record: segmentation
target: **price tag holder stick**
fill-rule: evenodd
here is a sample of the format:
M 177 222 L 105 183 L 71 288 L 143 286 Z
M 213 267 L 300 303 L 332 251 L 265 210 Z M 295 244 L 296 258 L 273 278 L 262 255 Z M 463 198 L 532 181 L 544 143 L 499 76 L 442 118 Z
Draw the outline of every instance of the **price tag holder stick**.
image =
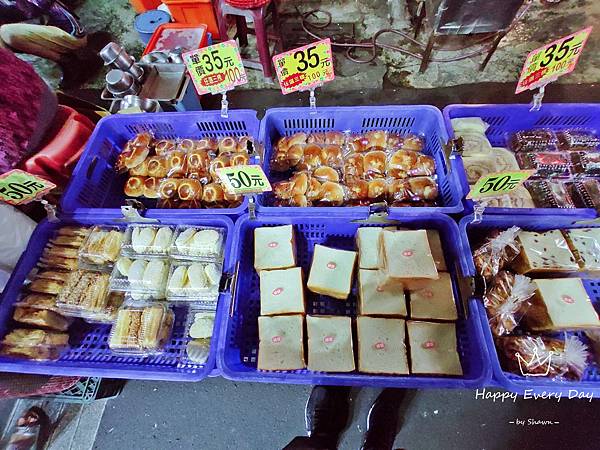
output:
M 545 89 L 549 82 L 539 87 L 538 92 L 533 95 L 533 99 L 531 105 L 530 112 L 534 112 L 540 110 L 542 106 L 542 101 L 545 94 Z
M 228 118 L 228 108 L 227 91 L 223 91 L 225 92 L 222 92 L 221 109 L 221 117 L 224 118 Z

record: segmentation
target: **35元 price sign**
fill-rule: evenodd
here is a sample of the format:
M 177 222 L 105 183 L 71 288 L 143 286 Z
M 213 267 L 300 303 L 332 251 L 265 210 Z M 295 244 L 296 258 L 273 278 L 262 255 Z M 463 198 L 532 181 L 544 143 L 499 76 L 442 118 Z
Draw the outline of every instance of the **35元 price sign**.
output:
M 518 82 L 515 93 L 519 93 L 526 90 L 536 89 L 550 82 L 555 80 L 560 76 L 570 73 L 574 70 L 578 61 L 579 57 L 593 27 L 588 27 L 530 52 L 527 57 Z
M 0 175 L 0 200 L 13 205 L 22 205 L 41 198 L 45 194 L 57 186 L 56 185 L 44 179 L 20 170 L 16 169 Z
M 238 166 L 221 168 L 217 169 L 217 175 L 224 185 L 227 191 L 234 194 L 260 193 L 273 190 L 262 168 L 258 165 L 247 165 L 245 166 Z
M 471 189 L 466 198 L 476 200 L 485 198 L 501 196 L 509 194 L 523 184 L 523 182 L 536 172 L 535 170 L 521 170 L 523 171 L 500 172 L 486 175 L 480 178 Z
M 272 58 L 280 84 L 283 95 L 296 91 L 303 90 L 308 90 L 319 86 L 326 82 L 331 81 L 335 78 L 330 39 L 325 39 L 287 52 L 276 55 Z
M 243 66 L 238 47 L 236 41 L 231 40 L 189 52 L 183 54 L 184 62 L 189 72 L 197 92 L 200 96 L 207 93 L 215 94 L 228 91 L 239 85 L 246 84 L 248 80 L 247 75 Z

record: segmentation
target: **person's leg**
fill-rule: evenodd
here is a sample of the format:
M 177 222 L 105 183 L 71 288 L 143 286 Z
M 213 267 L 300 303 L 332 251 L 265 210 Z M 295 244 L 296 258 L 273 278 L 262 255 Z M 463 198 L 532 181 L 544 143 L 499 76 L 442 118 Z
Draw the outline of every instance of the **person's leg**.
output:
M 73 52 L 86 46 L 87 40 L 85 36 L 78 38 L 72 36 L 61 29 L 53 26 L 38 25 L 32 24 L 18 23 L 16 24 L 7 24 L 0 27 L 0 39 L 7 45 L 15 51 L 35 55 L 58 62 L 65 55 Z
M 382 391 L 371 407 L 367 420 L 367 430 L 362 448 L 364 450 L 391 450 L 396 436 L 402 423 L 401 410 L 401 406 L 405 401 L 406 395 L 408 391 L 404 389 L 399 389 L 387 388 Z

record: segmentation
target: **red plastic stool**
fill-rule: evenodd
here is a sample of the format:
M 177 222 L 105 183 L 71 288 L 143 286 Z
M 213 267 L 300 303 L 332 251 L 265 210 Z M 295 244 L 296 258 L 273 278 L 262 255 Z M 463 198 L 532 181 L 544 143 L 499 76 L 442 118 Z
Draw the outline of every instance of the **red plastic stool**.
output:
M 85 116 L 70 107 L 59 105 L 57 115 L 52 126 L 42 144 L 38 152 L 23 163 L 23 170 L 50 180 L 58 186 L 66 185 L 75 166 L 94 128 L 93 122 Z
M 260 61 L 245 59 L 243 61 L 245 67 L 256 69 L 262 69 L 263 73 L 266 78 L 273 78 L 273 71 L 270 51 L 269 48 L 269 39 L 276 41 L 276 48 L 280 49 L 282 40 L 281 38 L 280 25 L 276 2 L 271 0 L 265 1 L 251 2 L 246 4 L 262 4 L 262 6 L 250 8 L 240 8 L 235 6 L 231 3 L 242 4 L 245 2 L 236 2 L 233 0 L 229 3 L 225 0 L 216 0 L 215 5 L 220 37 L 223 41 L 227 40 L 227 16 L 234 16 L 236 21 L 236 26 L 237 30 L 236 37 L 238 38 L 240 46 L 244 46 L 248 45 L 248 41 L 247 37 L 248 33 L 256 35 L 257 47 Z M 273 25 L 274 34 L 268 35 L 267 31 L 266 20 L 269 14 L 271 15 L 271 21 Z M 249 29 L 247 25 L 247 19 L 252 19 L 254 26 L 254 30 Z

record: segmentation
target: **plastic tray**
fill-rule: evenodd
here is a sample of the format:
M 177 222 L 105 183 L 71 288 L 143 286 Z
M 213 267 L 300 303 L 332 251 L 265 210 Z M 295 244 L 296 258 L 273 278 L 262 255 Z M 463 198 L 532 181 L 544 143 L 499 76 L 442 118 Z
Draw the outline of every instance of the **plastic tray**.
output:
M 265 145 L 264 170 L 272 183 L 284 179 L 280 174 L 270 174 L 270 162 L 273 146 L 281 136 L 293 134 L 297 132 L 322 132 L 332 130 L 360 133 L 372 130 L 386 130 L 401 134 L 415 133 L 426 136 L 424 153 L 433 157 L 436 163 L 439 197 L 443 205 L 438 207 L 390 208 L 393 210 L 427 212 L 457 213 L 463 211 L 462 194 L 457 179 L 449 173 L 444 155 L 443 145 L 447 142 L 448 138 L 440 111 L 432 106 L 389 105 L 385 106 L 351 107 L 318 107 L 315 114 L 308 108 L 269 108 L 261 122 L 259 140 Z M 307 214 L 368 215 L 369 207 L 321 207 L 317 208 L 279 207 L 268 206 L 271 194 L 264 194 L 258 197 L 257 208 L 263 214 Z
M 454 140 L 454 135 L 450 119 L 454 118 L 471 117 L 479 117 L 491 126 L 486 131 L 487 137 L 493 147 L 506 147 L 506 134 L 521 130 L 526 130 L 536 128 L 548 128 L 554 130 L 559 130 L 567 128 L 591 128 L 600 131 L 600 104 L 556 104 L 544 103 L 540 111 L 530 112 L 530 104 L 500 104 L 466 105 L 458 104 L 445 106 L 443 114 L 448 134 Z M 485 208 L 485 214 L 504 214 L 551 215 L 558 214 L 568 216 L 595 217 L 596 213 L 593 209 L 583 208 L 568 209 L 552 208 L 491 208 Z M 462 189 L 462 197 L 466 196 L 469 191 L 469 185 L 466 177 L 462 157 L 456 155 L 451 160 L 452 169 L 455 173 Z M 473 201 L 464 199 L 466 213 L 473 213 Z
M 229 305 L 230 315 L 221 324 L 218 366 L 226 379 L 250 381 L 298 384 L 323 384 L 439 388 L 472 388 L 484 386 L 491 379 L 491 372 L 482 338 L 481 326 L 475 311 L 469 311 L 467 318 L 458 295 L 456 283 L 454 287 L 460 319 L 457 323 L 458 348 L 464 373 L 463 377 L 419 376 L 383 376 L 369 375 L 356 372 L 347 374 L 313 372 L 306 370 L 269 372 L 257 370 L 258 334 L 258 318 L 260 310 L 259 278 L 253 267 L 253 232 L 256 227 L 292 224 L 295 229 L 298 262 L 307 274 L 311 263 L 314 244 L 323 244 L 344 249 L 353 249 L 356 229 L 364 224 L 357 223 L 348 218 L 318 216 L 262 217 L 251 219 L 246 215 L 238 219 L 236 226 L 233 260 L 240 262 L 233 305 Z M 439 230 L 443 241 L 447 263 L 458 261 L 458 229 L 455 222 L 447 216 L 438 213 L 426 216 L 415 214 L 397 215 L 399 226 L 411 228 L 433 228 Z M 307 314 L 356 315 L 356 291 L 346 301 L 335 300 L 306 290 Z M 447 265 L 456 274 L 454 264 Z M 227 310 L 221 308 L 221 314 L 227 314 Z
M 522 394 L 526 391 L 533 393 L 554 392 L 568 394 L 570 389 L 575 389 L 579 391 L 592 392 L 595 397 L 600 397 L 600 372 L 596 365 L 588 364 L 583 380 L 579 382 L 575 381 L 558 382 L 542 377 L 527 378 L 502 369 L 488 322 L 485 308 L 480 298 L 475 298 L 471 303 L 476 310 L 482 324 L 483 332 L 493 371 L 494 383 L 510 391 Z M 461 262 L 463 273 L 470 276 L 475 275 L 475 268 L 471 254 L 470 239 L 483 237 L 490 229 L 505 229 L 511 226 L 515 225 L 529 231 L 546 231 L 552 229 L 600 227 L 600 224 L 580 223 L 574 223 L 572 217 L 563 217 L 557 216 L 551 217 L 511 216 L 484 216 L 483 220 L 477 224 L 472 223 L 473 215 L 464 217 L 460 222 L 459 226 L 463 243 L 463 257 Z M 589 279 L 584 281 L 584 285 L 596 309 L 600 311 L 600 279 Z M 582 332 L 568 334 L 578 334 L 584 342 L 588 342 Z
M 99 208 L 119 208 L 125 204 L 124 184 L 128 174 L 118 174 L 112 169 L 116 160 L 126 142 L 140 132 L 149 131 L 157 138 L 169 139 L 184 138 L 220 137 L 229 135 L 238 136 L 249 135 L 257 139 L 259 130 L 259 121 L 254 110 L 230 110 L 228 118 L 222 118 L 219 111 L 205 111 L 123 115 L 115 115 L 103 118 L 97 125 L 78 164 L 74 171 L 61 203 L 63 213 L 72 213 L 78 208 L 94 208 L 97 213 Z M 238 208 L 215 209 L 204 208 L 183 210 L 189 215 L 223 214 L 230 215 L 239 215 L 247 209 L 247 199 Z M 169 217 L 172 210 L 166 209 L 155 209 L 156 199 L 139 199 L 149 208 L 146 217 Z
M 198 381 L 208 376 L 215 367 L 216 351 L 220 319 L 223 315 L 217 314 L 211 352 L 207 363 L 203 365 L 181 362 L 178 358 L 188 341 L 185 330 L 188 307 L 176 307 L 173 333 L 164 354 L 154 357 L 139 357 L 115 356 L 108 347 L 107 342 L 111 325 L 90 324 L 80 321 L 71 326 L 70 350 L 57 361 L 49 362 L 35 362 L 19 359 L 0 357 L 0 371 L 10 372 L 78 376 L 96 376 L 112 378 L 145 379 L 173 381 Z M 113 214 L 77 214 L 65 219 L 60 223 L 41 222 L 35 230 L 6 287 L 0 300 L 0 336 L 4 336 L 7 330 L 15 327 L 11 320 L 14 303 L 20 294 L 24 280 L 35 265 L 46 243 L 55 229 L 64 224 L 110 224 L 120 217 L 115 211 Z M 203 218 L 187 218 L 181 215 L 162 222 L 175 225 L 183 223 L 195 225 L 217 226 L 227 229 L 227 237 L 224 250 L 226 255 L 225 268 L 229 269 L 233 230 L 233 222 L 226 216 L 211 216 Z M 229 294 L 220 294 L 217 310 L 223 308 Z

